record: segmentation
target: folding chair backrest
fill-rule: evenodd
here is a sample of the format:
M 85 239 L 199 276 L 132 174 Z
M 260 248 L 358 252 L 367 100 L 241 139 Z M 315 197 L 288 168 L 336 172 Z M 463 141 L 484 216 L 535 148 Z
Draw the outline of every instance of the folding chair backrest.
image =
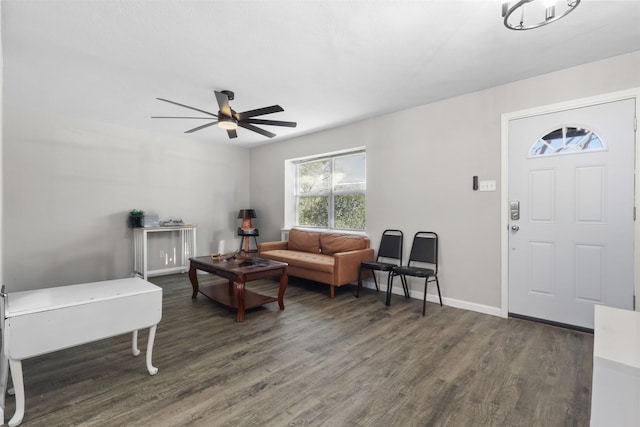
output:
M 417 232 L 414 236 L 412 247 L 408 264 L 409 266 L 413 262 L 427 263 L 435 265 L 437 270 L 438 252 L 438 237 L 436 233 L 432 232 Z
M 399 230 L 395 230 L 389 229 L 384 231 L 381 240 L 378 252 L 377 259 L 384 258 L 398 259 L 400 262 L 402 258 L 403 238 L 403 233 Z

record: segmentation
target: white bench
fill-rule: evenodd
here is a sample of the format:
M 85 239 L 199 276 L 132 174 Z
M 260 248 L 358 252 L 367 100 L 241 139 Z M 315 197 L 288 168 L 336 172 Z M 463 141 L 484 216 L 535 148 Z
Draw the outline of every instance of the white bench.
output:
M 2 294 L 0 301 L 0 327 L 2 331 L 2 351 L 0 355 L 0 421 L 4 424 L 5 395 L 7 390 L 8 372 L 10 367 L 15 392 L 16 410 L 8 426 L 17 426 L 22 422 L 25 408 L 25 397 L 21 360 L 126 333 L 133 332 L 132 343 L 132 353 L 136 357 L 140 352 L 137 346 L 137 330 L 150 327 L 146 357 L 147 370 L 151 376 L 159 371 L 152 364 L 152 352 L 156 329 L 162 315 L 162 289 L 140 278 L 114 280 Z

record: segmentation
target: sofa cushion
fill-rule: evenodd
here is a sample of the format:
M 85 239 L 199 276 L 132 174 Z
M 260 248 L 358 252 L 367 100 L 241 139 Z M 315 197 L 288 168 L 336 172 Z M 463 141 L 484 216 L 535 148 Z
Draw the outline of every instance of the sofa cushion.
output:
M 321 252 L 326 255 L 332 255 L 336 253 L 363 249 L 367 249 L 367 242 L 362 236 L 331 233 L 322 233 L 320 236 L 320 244 Z
M 289 231 L 288 248 L 289 250 L 307 252 L 316 254 L 320 252 L 320 233 L 303 231 L 301 230 L 293 229 Z
M 285 262 L 292 266 L 294 266 L 311 270 L 333 273 L 335 260 L 332 256 L 320 254 L 314 254 L 306 252 L 287 250 L 271 250 L 260 254 L 261 257 L 276 261 Z

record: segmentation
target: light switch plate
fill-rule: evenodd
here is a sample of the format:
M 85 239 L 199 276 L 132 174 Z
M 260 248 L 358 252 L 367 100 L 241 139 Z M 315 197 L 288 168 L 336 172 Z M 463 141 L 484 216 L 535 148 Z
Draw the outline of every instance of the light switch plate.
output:
M 479 191 L 496 191 L 496 181 L 494 180 L 485 180 L 479 182 Z

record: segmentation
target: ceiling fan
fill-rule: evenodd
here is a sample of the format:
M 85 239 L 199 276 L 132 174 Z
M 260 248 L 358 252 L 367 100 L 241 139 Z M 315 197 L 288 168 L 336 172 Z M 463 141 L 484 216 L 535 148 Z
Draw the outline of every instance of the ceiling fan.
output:
M 156 98 L 156 99 L 196 111 L 208 115 L 208 117 L 196 117 L 152 116 L 152 118 L 171 118 L 197 119 L 214 120 L 211 122 L 185 131 L 185 133 L 191 133 L 217 124 L 221 128 L 226 130 L 229 138 L 237 138 L 236 127 L 241 127 L 271 138 L 277 135 L 256 126 L 254 124 L 277 126 L 292 127 L 296 127 L 296 122 L 259 119 L 253 117 L 284 111 L 282 107 L 276 105 L 238 113 L 230 108 L 229 101 L 234 100 L 234 92 L 227 90 L 222 91 L 214 91 L 219 108 L 219 110 L 217 114 L 162 98 Z

